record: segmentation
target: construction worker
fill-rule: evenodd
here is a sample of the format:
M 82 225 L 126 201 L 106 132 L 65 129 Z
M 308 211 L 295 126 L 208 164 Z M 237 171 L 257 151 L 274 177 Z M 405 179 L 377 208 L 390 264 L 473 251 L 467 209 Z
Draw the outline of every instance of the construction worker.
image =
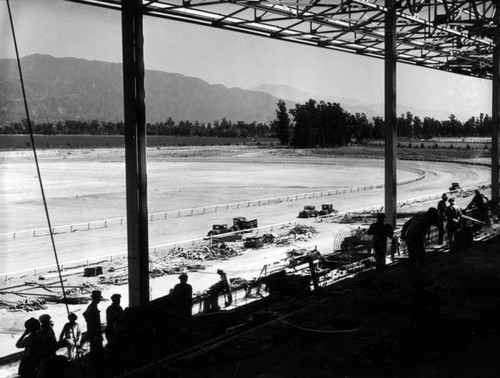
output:
M 16 343 L 16 348 L 24 348 L 24 354 L 21 359 L 18 371 L 19 376 L 27 376 L 31 377 L 36 375 L 36 369 L 44 359 L 48 358 L 53 351 L 50 343 L 47 337 L 41 330 L 41 323 L 35 318 L 30 318 L 25 323 L 25 331 Z
M 39 316 L 39 320 L 41 325 L 41 330 L 47 337 L 50 343 L 56 343 L 56 337 L 55 333 L 53 329 L 53 323 L 49 314 L 43 314 Z
M 211 286 L 207 291 L 208 295 L 204 302 L 204 312 L 215 312 L 220 310 L 220 307 L 218 301 L 220 293 L 224 293 L 226 307 L 232 304 L 232 296 L 229 284 L 226 273 L 222 270 L 218 268 L 217 273 L 220 277 L 220 281 Z
M 408 251 L 409 265 L 409 270 L 412 272 L 418 270 L 423 267 L 426 255 L 425 246 L 425 238 L 427 233 L 431 226 L 435 226 L 438 227 L 439 217 L 437 209 L 431 206 L 426 213 L 421 213 L 417 214 L 408 220 L 403 226 L 401 233 L 401 239 L 406 242 Z
M 467 214 L 474 218 L 484 222 L 487 226 L 491 226 L 490 211 L 488 207 L 487 202 L 489 202 L 488 198 L 478 190 L 476 188 L 474 197 L 465 209 L 465 212 L 470 212 Z
M 393 226 L 385 222 L 385 213 L 377 213 L 377 221 L 369 226 L 367 233 L 368 235 L 372 235 L 373 239 L 373 248 L 375 253 L 376 265 L 376 269 L 379 271 L 385 269 L 386 263 L 387 238 L 392 238 L 394 231 Z
M 79 347 L 81 339 L 81 330 L 79 325 L 76 321 L 78 317 L 72 311 L 68 316 L 68 322 L 64 325 L 60 335 L 59 341 L 65 344 L 67 348 L 67 354 L 68 360 L 74 360 L 77 356 L 77 348 Z
M 440 200 L 437 205 L 437 209 L 439 217 L 438 234 L 438 245 L 442 245 L 444 241 L 445 228 L 446 222 L 446 217 L 445 213 L 447 206 L 447 201 L 448 197 L 446 193 L 443 193 Z
M 455 206 L 455 202 L 454 198 L 448 198 L 449 205 L 445 211 L 447 221 L 446 226 L 449 245 L 450 252 L 456 250 L 456 237 L 461 228 L 461 213 L 459 208 Z
M 111 297 L 112 304 L 106 309 L 106 328 L 105 332 L 108 343 L 112 341 L 114 333 L 114 324 L 118 318 L 123 315 L 123 308 L 120 306 L 121 296 L 120 294 L 113 294 Z
M 87 325 L 86 341 L 87 339 L 90 343 L 90 360 L 93 365 L 99 365 L 102 361 L 104 355 L 103 350 L 103 341 L 100 317 L 100 312 L 97 306 L 102 298 L 101 291 L 95 289 L 91 294 L 91 302 L 83 314 Z
M 192 313 L 192 286 L 187 283 L 188 279 L 188 274 L 182 273 L 179 277 L 180 283 L 174 286 L 172 293 L 174 297 L 175 301 L 175 306 L 178 310 L 179 314 L 187 317 L 191 317 Z

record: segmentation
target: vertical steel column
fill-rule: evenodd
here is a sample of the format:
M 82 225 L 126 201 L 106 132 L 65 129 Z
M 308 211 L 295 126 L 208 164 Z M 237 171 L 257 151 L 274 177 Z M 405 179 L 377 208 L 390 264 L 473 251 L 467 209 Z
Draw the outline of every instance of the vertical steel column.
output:
M 123 59 L 124 107 L 125 133 L 127 220 L 128 264 L 129 276 L 129 306 L 135 306 L 149 302 L 149 264 L 147 192 L 146 157 L 146 139 L 144 89 L 144 76 L 142 6 L 142 0 L 122 0 L 122 37 Z
M 500 111 L 500 64 L 499 53 L 500 37 L 497 33 L 494 38 L 493 67 L 492 66 L 493 81 L 492 86 L 493 90 L 492 97 L 492 141 L 491 156 L 492 160 L 491 167 L 491 193 L 492 199 L 499 199 L 499 133 Z M 498 4 L 497 6 L 497 10 L 496 14 L 498 14 Z
M 387 222 L 394 226 L 396 225 L 396 215 L 397 191 L 396 184 L 397 180 L 396 161 L 396 68 L 396 9 L 394 0 L 386 0 L 385 3 L 387 10 L 385 16 L 385 116 L 385 212 Z

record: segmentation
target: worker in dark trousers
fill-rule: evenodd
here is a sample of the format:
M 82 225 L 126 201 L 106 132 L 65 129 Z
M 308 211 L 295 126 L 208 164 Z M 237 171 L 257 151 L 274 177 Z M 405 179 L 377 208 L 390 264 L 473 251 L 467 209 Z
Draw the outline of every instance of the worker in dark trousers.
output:
M 112 343 L 114 334 L 114 324 L 118 318 L 120 318 L 123 314 L 123 309 L 120 304 L 121 300 L 121 295 L 117 293 L 111 296 L 112 304 L 106 308 L 106 328 L 105 333 L 108 344 Z
M 427 233 L 431 226 L 434 226 L 438 227 L 439 219 L 437 208 L 432 207 L 425 213 L 421 213 L 417 214 L 408 220 L 403 226 L 401 233 L 401 239 L 406 242 L 408 251 L 409 265 L 410 272 L 414 272 L 419 270 L 423 267 L 426 255 L 425 246 L 425 238 Z
M 456 237 L 461 228 L 461 213 L 459 208 L 455 206 L 455 202 L 454 198 L 449 198 L 448 203 L 449 201 L 449 205 L 447 208 L 445 213 L 447 222 L 446 225 L 448 239 L 449 243 L 449 247 L 450 251 L 456 251 Z
M 16 343 L 16 348 L 24 348 L 25 350 L 20 362 L 17 375 L 25 377 L 32 377 L 36 376 L 36 371 L 40 363 L 45 359 L 49 357 L 52 352 L 50 346 L 50 342 L 45 334 L 41 330 L 40 322 L 36 318 L 31 318 L 25 322 L 25 331 Z
M 385 222 L 385 213 L 377 213 L 377 222 L 371 224 L 367 232 L 368 235 L 372 235 L 373 239 L 373 247 L 375 254 L 376 263 L 376 267 L 377 271 L 385 270 L 386 265 L 386 261 L 387 239 L 393 237 L 394 231 L 393 226 Z
M 188 275 L 184 273 L 179 276 L 180 283 L 174 286 L 171 294 L 175 297 L 175 307 L 177 308 L 177 312 L 185 317 L 192 317 L 192 286 L 187 283 L 188 279 Z
M 86 341 L 88 340 L 90 344 L 90 361 L 93 367 L 98 367 L 102 364 L 104 355 L 102 331 L 101 325 L 100 314 L 98 307 L 98 305 L 102 298 L 101 291 L 95 290 L 91 292 L 91 302 L 83 314 L 85 320 L 87 325 Z
M 446 217 L 445 213 L 447 206 L 447 201 L 448 197 L 446 193 L 443 193 L 440 200 L 437 205 L 437 209 L 439 217 L 438 236 L 438 245 L 442 245 L 444 241 L 445 228 L 446 224 Z

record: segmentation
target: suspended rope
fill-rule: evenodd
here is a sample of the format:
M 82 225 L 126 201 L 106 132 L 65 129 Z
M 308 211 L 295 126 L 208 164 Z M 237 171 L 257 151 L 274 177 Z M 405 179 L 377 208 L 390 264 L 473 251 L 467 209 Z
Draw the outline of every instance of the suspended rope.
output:
M 64 301 L 68 315 L 70 311 L 68 306 L 66 294 L 63 281 L 57 252 L 52 228 L 46 199 L 38 161 L 34 138 L 28 107 L 24 82 L 22 72 L 15 31 L 9 0 L 6 0 L 13 38 L 15 50 L 23 97 L 25 110 L 26 114 L 32 148 L 36 166 L 39 183 L 45 211 L 50 236 L 55 259 L 59 277 L 61 289 L 62 289 Z

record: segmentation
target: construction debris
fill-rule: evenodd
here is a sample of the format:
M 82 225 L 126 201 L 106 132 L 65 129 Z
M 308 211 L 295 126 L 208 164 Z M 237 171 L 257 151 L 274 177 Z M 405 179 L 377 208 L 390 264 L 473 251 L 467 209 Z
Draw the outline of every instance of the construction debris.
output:
M 188 259 L 191 260 L 215 260 L 226 259 L 232 257 L 237 256 L 241 254 L 241 248 L 235 245 L 231 246 L 225 243 L 214 243 L 209 245 L 199 246 L 184 250 L 178 247 L 175 251 L 175 257 Z M 172 251 L 166 254 L 168 255 L 172 255 Z
M 100 290 L 98 286 L 93 284 L 87 283 L 83 283 L 76 287 L 72 287 L 66 290 L 65 293 L 67 297 L 80 297 L 84 296 L 89 298 L 90 301 L 90 296 L 93 290 Z
M 46 303 L 44 299 L 31 299 L 27 298 L 27 299 L 19 301 L 14 304 L 10 304 L 6 302 L 0 301 L 0 307 L 2 308 L 6 307 L 8 311 L 24 311 L 29 312 L 39 310 L 43 310 L 47 309 Z
M 314 227 L 297 224 L 296 226 L 289 231 L 289 233 L 294 234 L 302 235 L 313 234 L 317 232 Z
M 274 243 L 274 242 L 277 238 L 277 236 L 271 233 L 265 233 L 267 234 L 263 234 L 261 238 L 262 243 L 267 244 L 269 244 Z

